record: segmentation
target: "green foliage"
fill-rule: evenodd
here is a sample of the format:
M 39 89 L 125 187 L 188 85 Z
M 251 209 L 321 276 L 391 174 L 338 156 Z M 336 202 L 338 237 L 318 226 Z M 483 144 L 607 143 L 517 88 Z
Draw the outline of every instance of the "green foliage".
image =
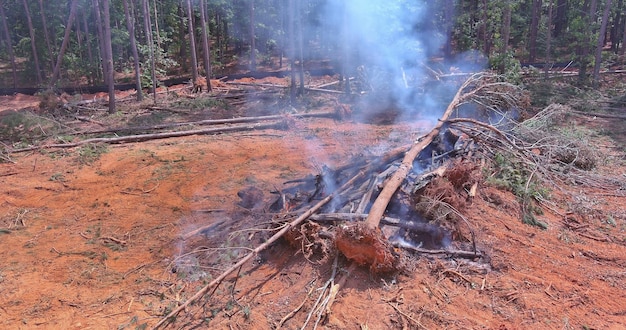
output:
M 510 51 L 504 54 L 500 53 L 496 53 L 489 58 L 490 66 L 493 69 L 497 71 L 504 76 L 506 81 L 510 83 L 516 84 L 520 84 L 522 80 L 522 73 L 520 61 L 516 58 L 514 56 L 513 52 Z
M 153 47 L 155 66 L 155 73 L 157 80 L 165 78 L 171 69 L 178 66 L 178 63 L 166 53 L 164 49 L 160 48 L 156 43 Z M 151 74 L 151 62 L 149 45 L 137 43 L 139 53 L 144 60 L 140 63 L 141 69 L 141 84 L 143 88 L 150 88 L 153 84 Z M 168 38 L 163 37 L 162 42 L 169 42 Z
M 108 152 L 108 147 L 104 144 L 87 144 L 80 147 L 77 152 L 78 154 L 78 160 L 80 164 L 85 165 L 89 165 L 99 159 L 102 154 Z
M 18 144 L 23 147 L 37 143 L 56 133 L 60 130 L 59 124 L 47 118 L 36 115 L 30 112 L 11 112 L 0 117 L 0 140 L 9 144 Z
M 536 219 L 535 215 L 540 215 L 542 212 L 541 208 L 536 205 L 537 201 L 549 198 L 549 191 L 546 187 L 541 187 L 540 183 L 533 179 L 530 172 L 524 163 L 504 154 L 498 153 L 494 156 L 493 163 L 493 173 L 490 175 L 485 175 L 487 183 L 499 188 L 510 191 L 517 197 L 522 207 L 522 220 L 524 223 L 539 227 L 546 230 L 548 225 Z
M 213 108 L 228 109 L 228 103 L 222 99 L 218 99 L 210 97 L 199 97 L 194 99 L 178 99 L 174 104 L 176 108 L 188 109 L 193 110 L 205 110 Z

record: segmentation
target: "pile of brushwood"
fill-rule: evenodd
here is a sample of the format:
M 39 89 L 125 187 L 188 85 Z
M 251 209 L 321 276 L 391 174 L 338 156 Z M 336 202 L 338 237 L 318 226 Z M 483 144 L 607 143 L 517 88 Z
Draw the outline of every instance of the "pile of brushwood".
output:
M 340 280 L 327 287 L 324 310 L 329 310 L 335 296 L 352 269 L 357 266 L 367 266 L 373 273 L 380 274 L 397 271 L 412 253 L 446 255 L 478 261 L 486 257 L 475 240 L 473 223 L 461 212 L 477 193 L 481 183 L 490 180 L 511 191 L 519 198 L 523 222 L 545 227 L 536 217 L 545 199 L 544 186 L 574 180 L 590 185 L 611 184 L 585 172 L 595 166 L 597 155 L 585 145 L 548 133 L 546 127 L 568 113 L 568 108 L 558 105 L 550 106 L 523 123 L 518 122 L 521 110 L 528 106 L 528 97 L 522 89 L 488 73 L 480 73 L 472 76 L 462 84 L 435 127 L 427 134 L 420 137 L 409 146 L 390 151 L 382 155 L 352 159 L 347 165 L 334 169 L 323 167 L 318 174 L 289 182 L 281 189 L 274 191 L 277 197 L 267 208 L 272 216 L 275 233 L 169 314 L 158 323 L 157 327 L 169 322 L 182 310 L 217 286 L 228 276 L 280 238 L 284 238 L 311 260 L 320 262 L 334 255 L 336 268 L 338 251 L 350 261 L 351 265 Z M 253 205 L 245 200 L 249 194 L 242 194 L 243 203 Z

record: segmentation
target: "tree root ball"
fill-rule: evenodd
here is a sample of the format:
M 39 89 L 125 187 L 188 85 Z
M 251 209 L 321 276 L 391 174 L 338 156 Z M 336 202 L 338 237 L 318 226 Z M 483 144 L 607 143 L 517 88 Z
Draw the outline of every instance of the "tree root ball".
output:
M 383 235 L 381 231 L 368 228 L 364 223 L 358 223 L 353 225 L 348 225 L 342 226 L 337 229 L 336 242 L 337 249 L 346 257 L 360 265 L 369 265 L 371 273 L 385 273 L 397 271 L 399 263 L 399 256 Z

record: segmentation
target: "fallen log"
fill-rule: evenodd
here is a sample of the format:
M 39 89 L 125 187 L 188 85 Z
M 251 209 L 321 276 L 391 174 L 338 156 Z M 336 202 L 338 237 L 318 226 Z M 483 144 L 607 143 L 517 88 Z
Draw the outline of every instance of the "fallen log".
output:
M 56 144 L 51 144 L 11 150 L 7 151 L 10 153 L 16 153 L 36 150 L 56 148 L 71 148 L 91 143 L 120 144 L 124 143 L 141 142 L 151 140 L 196 135 L 227 133 L 260 129 L 280 129 L 285 127 L 285 123 L 281 121 L 282 122 L 276 122 L 264 124 L 244 125 L 225 127 L 201 129 L 182 131 L 134 135 L 112 138 L 95 138 L 79 141 L 74 143 Z
M 234 124 L 256 122 L 285 119 L 287 115 L 271 115 L 269 116 L 246 117 L 223 119 L 204 120 L 198 121 L 162 124 L 147 126 L 123 127 L 113 128 L 72 133 L 72 135 L 93 134 L 111 133 L 118 132 L 157 130 L 160 129 L 171 128 L 185 126 L 200 126 L 211 125 Z M 291 118 L 336 118 L 336 112 L 314 112 L 316 113 L 293 114 L 287 116 Z

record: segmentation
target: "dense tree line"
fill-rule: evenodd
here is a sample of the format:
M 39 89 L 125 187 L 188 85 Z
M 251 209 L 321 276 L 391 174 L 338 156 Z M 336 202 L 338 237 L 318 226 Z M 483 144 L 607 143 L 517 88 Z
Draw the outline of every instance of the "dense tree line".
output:
M 350 75 L 365 64 L 387 72 L 405 74 L 433 58 L 440 58 L 451 63 L 462 63 L 483 60 L 492 68 L 504 71 L 512 69 L 524 62 L 569 63 L 579 68 L 581 84 L 593 82 L 602 66 L 622 61 L 626 39 L 626 5 L 623 0 L 437 0 L 433 1 L 407 0 L 372 1 L 360 0 L 0 0 L 0 44 L 1 82 L 3 87 L 22 86 L 54 87 L 58 85 L 136 83 L 144 88 L 154 88 L 160 79 L 170 75 L 212 76 L 224 73 L 231 62 L 246 63 L 246 70 L 273 70 L 293 68 L 302 75 L 308 62 L 330 62 L 341 74 Z M 293 76 L 292 84 L 304 79 Z

